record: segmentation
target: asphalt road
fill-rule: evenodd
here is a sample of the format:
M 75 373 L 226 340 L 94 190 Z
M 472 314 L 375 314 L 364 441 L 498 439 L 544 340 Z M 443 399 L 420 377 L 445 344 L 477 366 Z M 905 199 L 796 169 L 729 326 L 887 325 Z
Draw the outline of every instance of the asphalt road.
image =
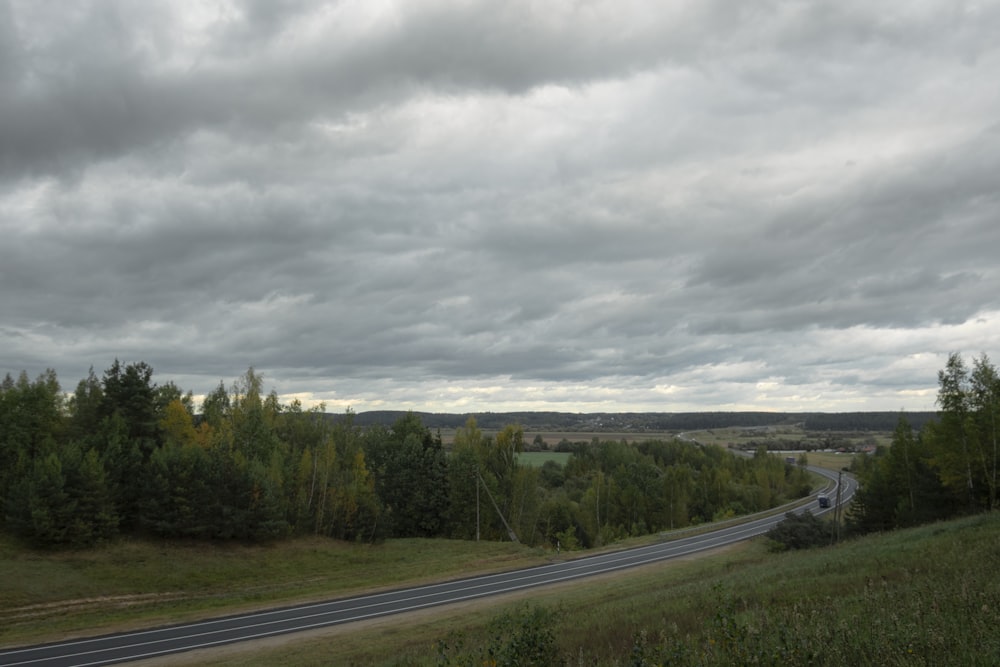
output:
M 114 664 L 373 618 L 578 579 L 679 557 L 735 543 L 765 533 L 784 516 L 780 513 L 743 523 L 725 522 L 708 532 L 680 531 L 670 534 L 674 539 L 647 546 L 605 553 L 526 569 L 313 604 L 290 607 L 147 630 L 0 651 L 0 666 L 77 667 Z M 840 500 L 846 504 L 856 491 L 856 481 L 844 474 Z M 837 473 L 810 466 L 811 470 L 831 479 L 831 486 L 826 492 L 832 500 L 836 500 Z M 835 501 L 829 509 L 819 509 L 815 500 L 797 511 L 808 508 L 817 516 L 834 511 Z

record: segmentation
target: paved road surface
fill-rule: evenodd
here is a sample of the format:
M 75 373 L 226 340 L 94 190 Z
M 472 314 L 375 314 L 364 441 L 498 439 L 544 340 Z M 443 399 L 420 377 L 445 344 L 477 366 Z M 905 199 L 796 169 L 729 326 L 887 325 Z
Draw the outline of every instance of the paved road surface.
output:
M 681 537 L 653 545 L 602 554 L 520 570 L 380 593 L 141 631 L 0 651 L 0 665 L 42 667 L 96 666 L 119 663 L 378 617 L 582 578 L 678 557 L 738 542 L 766 532 L 784 516 L 779 514 L 738 524 L 724 523 L 709 532 L 684 536 L 684 531 L 678 531 Z M 844 475 L 841 502 L 846 503 L 857 489 L 854 480 Z M 832 481 L 827 493 L 835 501 L 837 473 L 809 467 Z M 835 509 L 819 509 L 813 501 L 808 507 L 815 515 L 822 515 Z

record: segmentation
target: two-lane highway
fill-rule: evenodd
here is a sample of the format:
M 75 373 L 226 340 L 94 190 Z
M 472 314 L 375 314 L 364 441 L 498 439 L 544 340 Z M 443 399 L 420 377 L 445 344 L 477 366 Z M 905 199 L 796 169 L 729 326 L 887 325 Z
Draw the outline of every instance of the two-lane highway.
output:
M 727 522 L 710 531 L 684 536 L 647 546 L 611 552 L 519 570 L 385 592 L 160 628 L 0 651 L 0 665 L 41 667 L 98 666 L 148 658 L 362 620 L 573 580 L 675 558 L 735 543 L 765 533 L 784 517 L 779 513 L 731 525 Z M 854 480 L 845 474 L 839 500 L 845 504 L 857 489 Z M 837 474 L 818 468 L 809 468 L 831 480 L 825 492 L 832 498 L 836 497 Z M 811 509 L 817 516 L 835 509 L 818 509 L 813 502 L 796 510 Z

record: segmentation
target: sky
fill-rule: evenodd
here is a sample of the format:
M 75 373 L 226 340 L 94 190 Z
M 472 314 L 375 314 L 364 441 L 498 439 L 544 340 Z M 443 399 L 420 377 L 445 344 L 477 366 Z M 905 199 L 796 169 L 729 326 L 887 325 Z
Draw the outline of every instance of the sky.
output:
M 54 369 L 67 392 L 92 368 L 99 377 L 114 361 L 150 363 L 156 380 L 201 395 L 253 368 L 283 400 L 343 410 L 630 412 L 935 410 L 937 376 L 949 353 L 1000 355 L 1000 2 L 948 0 L 676 0 L 408 0 L 142 0 L 0 0 L 0 375 Z

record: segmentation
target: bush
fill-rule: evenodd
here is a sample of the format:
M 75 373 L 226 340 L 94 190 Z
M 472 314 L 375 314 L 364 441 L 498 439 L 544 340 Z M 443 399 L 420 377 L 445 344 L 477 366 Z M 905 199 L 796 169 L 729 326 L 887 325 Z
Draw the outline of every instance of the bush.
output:
M 490 665 L 498 667 L 550 667 L 561 663 L 555 639 L 554 625 L 555 613 L 540 607 L 526 607 L 517 613 L 500 615 L 491 622 L 489 630 L 490 638 L 486 645 L 465 650 L 464 641 L 460 638 L 452 644 L 444 641 L 438 643 L 440 667 L 483 665 Z
M 790 549 L 803 549 L 830 544 L 830 534 L 829 525 L 813 515 L 809 510 L 805 510 L 802 514 L 791 512 L 786 513 L 784 520 L 780 522 L 765 535 L 770 541 L 769 548 L 773 551 L 782 551 Z

